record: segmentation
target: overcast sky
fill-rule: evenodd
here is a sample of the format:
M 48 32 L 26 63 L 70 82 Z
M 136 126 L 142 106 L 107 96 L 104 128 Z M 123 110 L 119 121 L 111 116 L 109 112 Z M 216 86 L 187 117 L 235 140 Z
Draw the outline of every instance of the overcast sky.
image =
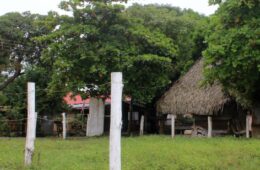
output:
M 48 11 L 52 10 L 57 11 L 62 14 L 64 14 L 64 12 L 59 9 L 58 5 L 61 0 L 1 0 L 0 7 L 0 15 L 2 15 L 8 12 L 14 12 L 14 11 L 18 12 L 31 11 L 31 13 L 47 14 Z M 218 8 L 215 6 L 208 6 L 208 0 L 129 0 L 131 1 L 127 4 L 129 5 L 135 2 L 137 2 L 143 4 L 155 3 L 160 4 L 170 4 L 173 6 L 177 6 L 183 8 L 190 8 L 202 14 L 209 15 L 214 13 L 214 11 Z

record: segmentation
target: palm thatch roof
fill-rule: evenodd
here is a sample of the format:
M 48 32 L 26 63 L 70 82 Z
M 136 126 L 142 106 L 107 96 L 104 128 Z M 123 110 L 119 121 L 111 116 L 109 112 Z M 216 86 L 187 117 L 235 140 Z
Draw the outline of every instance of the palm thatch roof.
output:
M 159 100 L 156 105 L 158 113 L 173 114 L 177 115 L 178 114 L 185 114 L 208 115 L 212 115 L 216 114 L 223 109 L 224 105 L 231 99 L 224 94 L 220 85 L 216 83 L 211 86 L 203 87 L 200 84 L 203 79 L 203 59 L 199 59 L 186 74 L 173 84 L 173 85 Z

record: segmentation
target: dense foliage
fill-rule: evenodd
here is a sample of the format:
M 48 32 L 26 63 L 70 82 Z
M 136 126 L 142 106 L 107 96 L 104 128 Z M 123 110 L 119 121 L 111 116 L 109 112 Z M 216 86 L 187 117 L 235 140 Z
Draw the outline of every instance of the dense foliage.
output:
M 36 14 L 30 14 L 29 12 L 21 13 L 8 13 L 0 17 L 0 42 L 1 46 L 0 57 L 0 72 L 4 71 L 5 75 L 1 74 L 0 77 L 1 81 L 0 86 L 0 90 L 3 90 L 5 88 L 18 77 L 23 74 L 24 68 L 27 64 L 31 64 L 37 62 L 40 56 L 40 48 L 32 38 L 40 35 L 40 32 L 34 24 L 34 21 L 41 16 Z
M 166 5 L 141 5 L 135 4 L 128 8 L 116 2 L 126 2 L 122 0 L 67 0 L 60 3 L 60 8 L 72 12 L 72 16 L 61 16 L 54 12 L 44 16 L 27 12 L 21 14 L 17 13 L 9 13 L 0 17 L 0 106 L 9 106 L 8 116 L 20 118 L 25 111 L 25 90 L 27 81 L 34 81 L 37 85 L 37 111 L 46 114 L 54 114 L 60 112 L 62 107 L 62 97 L 69 91 L 79 92 L 87 96 L 108 96 L 110 92 L 110 72 L 120 71 L 124 73 L 124 94 L 132 97 L 136 102 L 149 103 L 184 73 L 188 70 L 195 60 L 201 57 L 204 49 L 206 83 L 212 83 L 216 81 L 220 82 L 229 93 L 245 106 L 251 106 L 259 97 L 260 72 L 259 35 L 259 0 L 210 0 L 210 4 L 219 4 L 219 8 L 215 15 L 209 17 L 203 16 L 191 10 L 184 10 Z
M 235 97 L 237 101 L 247 107 L 252 105 L 255 100 L 259 99 L 260 79 L 260 29 L 260 2 L 257 0 L 228 0 L 220 3 L 220 6 L 215 15 L 210 18 L 211 21 L 209 35 L 207 39 L 208 47 L 204 54 L 206 61 L 205 76 L 206 74 L 207 81 L 211 83 L 215 81 L 219 81 L 231 95 Z
M 46 89 L 50 79 L 52 66 L 44 64 L 40 58 L 42 49 L 46 48 L 46 44 L 40 44 L 36 42 L 35 37 L 46 35 L 54 29 L 58 20 L 55 20 L 56 12 L 51 12 L 46 16 L 31 14 L 27 12 L 22 14 L 16 13 L 9 13 L 0 17 L 0 40 L 2 47 L 0 54 L 1 61 L 0 74 L 1 83 L 0 84 L 0 120 L 14 120 L 26 117 L 26 92 L 27 82 L 36 82 L 36 109 L 39 115 L 39 116 L 60 113 L 62 106 L 62 97 L 65 93 L 57 93 L 56 96 L 48 97 Z M 0 129 L 5 126 L 2 122 Z
M 109 95 L 109 90 L 110 73 L 114 71 L 122 71 L 124 76 L 125 94 L 130 96 L 143 103 L 148 103 L 155 97 L 158 91 L 170 83 L 170 80 L 184 70 L 182 67 L 191 65 L 194 56 L 199 54 L 201 50 L 195 47 L 196 42 L 200 37 L 195 35 L 199 32 L 196 25 L 202 17 L 191 11 L 183 11 L 170 7 L 162 7 L 154 5 L 150 6 L 141 6 L 137 5 L 129 9 L 125 10 L 124 6 L 110 2 L 92 1 L 88 3 L 81 1 L 66 1 L 61 3 L 61 7 L 66 10 L 72 10 L 73 16 L 69 22 L 60 23 L 59 28 L 50 34 L 38 39 L 43 42 L 48 41 L 49 47 L 44 54 L 45 63 L 53 63 L 54 67 L 52 80 L 49 84 L 50 93 L 51 92 L 61 88 L 75 91 L 79 91 L 85 89 L 84 93 L 88 95 Z M 188 51 L 185 47 L 185 43 L 192 44 Z M 164 20 L 153 20 L 160 17 L 167 18 Z M 188 19 L 192 20 L 196 17 L 196 21 L 189 22 Z M 151 19 L 146 18 L 150 13 Z M 164 11 L 165 16 L 160 14 Z M 162 23 L 160 28 L 159 23 Z
M 173 58 L 173 62 L 174 72 L 172 72 L 173 80 L 177 73 L 185 73 L 194 62 L 197 59 L 201 57 L 201 51 L 205 50 L 206 44 L 202 41 L 204 41 L 204 37 L 207 30 L 207 24 L 208 22 L 207 17 L 201 15 L 191 10 L 181 10 L 180 8 L 176 7 L 156 5 L 147 5 L 143 6 L 136 4 L 127 9 L 126 14 L 127 15 L 133 18 L 146 27 L 154 30 L 158 30 L 171 39 L 176 49 L 176 54 Z

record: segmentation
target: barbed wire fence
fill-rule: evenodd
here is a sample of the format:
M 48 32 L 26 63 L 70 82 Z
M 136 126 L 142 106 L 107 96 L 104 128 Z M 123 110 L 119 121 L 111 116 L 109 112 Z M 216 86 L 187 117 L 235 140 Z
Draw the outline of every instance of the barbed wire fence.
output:
M 62 116 L 57 114 L 56 116 L 55 114 L 55 118 L 47 118 L 47 116 L 45 116 L 37 117 L 37 136 L 61 136 L 62 130 Z M 10 137 L 15 137 L 24 136 L 26 131 L 27 118 L 23 118 L 19 119 L 0 119 L 0 136 L 5 137 L 5 136 Z M 81 112 L 76 114 L 72 114 L 66 119 L 66 123 L 69 128 L 67 132 L 68 134 L 72 134 L 72 136 L 77 135 L 83 134 L 86 124 L 86 118 L 88 114 L 83 114 L 84 118 L 78 116 L 78 115 L 82 116 Z M 50 126 L 46 128 L 49 129 L 51 128 L 51 132 L 44 132 L 47 131 L 43 129 L 45 125 L 49 125 Z M 79 129 L 79 126 L 81 126 L 81 129 Z
M 64 110 L 64 112 L 72 112 L 67 115 L 67 120 L 66 122 L 68 127 L 68 136 L 75 135 L 84 136 L 86 130 L 88 113 L 88 107 L 86 103 L 82 103 L 81 108 L 74 109 L 68 105 L 69 110 Z M 40 113 L 39 112 L 37 120 L 37 135 L 42 136 L 46 135 L 47 136 L 61 136 L 62 130 L 62 118 L 61 113 L 56 113 L 55 115 L 51 115 Z M 0 117 L 0 136 L 24 136 L 26 128 L 26 122 L 27 118 L 21 118 L 17 119 Z M 41 93 L 45 92 L 47 93 L 49 89 L 45 88 L 36 88 L 36 98 L 46 94 Z M 16 95 L 27 95 L 26 91 L 22 92 L 18 92 L 6 91 L 4 94 L 11 96 Z M 106 87 L 110 87 L 110 81 L 102 84 L 97 85 L 93 84 L 86 84 L 86 86 Z M 46 129 L 52 128 L 52 132 L 46 133 L 42 132 L 44 124 L 48 124 L 50 127 Z M 61 94 L 59 93 L 65 94 L 69 94 L 68 90 L 55 90 L 51 93 Z M 72 101 L 77 94 L 75 93 L 70 95 Z M 162 87 L 164 86 L 157 86 L 154 88 Z M 141 86 L 140 89 L 144 89 Z M 8 130 L 4 130 L 5 127 Z M 108 95 L 104 97 L 109 97 Z M 28 115 L 24 113 L 23 115 Z M 79 86 L 75 86 L 75 88 L 77 87 Z

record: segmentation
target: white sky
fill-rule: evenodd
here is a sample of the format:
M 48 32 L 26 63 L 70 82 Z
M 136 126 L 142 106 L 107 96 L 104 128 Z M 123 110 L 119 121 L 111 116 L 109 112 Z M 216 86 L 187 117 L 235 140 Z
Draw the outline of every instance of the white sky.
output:
M 0 15 L 2 15 L 8 12 L 18 12 L 31 11 L 31 13 L 47 14 L 47 12 L 51 10 L 59 12 L 60 14 L 64 14 L 64 11 L 63 11 L 58 8 L 58 4 L 59 4 L 61 0 L 1 0 L 0 5 Z M 129 5 L 135 2 L 137 2 L 143 4 L 155 3 L 160 4 L 170 4 L 173 6 L 177 6 L 183 8 L 190 8 L 202 14 L 209 15 L 214 13 L 214 12 L 217 8 L 217 6 L 208 6 L 208 0 L 129 0 L 131 1 L 127 4 Z

